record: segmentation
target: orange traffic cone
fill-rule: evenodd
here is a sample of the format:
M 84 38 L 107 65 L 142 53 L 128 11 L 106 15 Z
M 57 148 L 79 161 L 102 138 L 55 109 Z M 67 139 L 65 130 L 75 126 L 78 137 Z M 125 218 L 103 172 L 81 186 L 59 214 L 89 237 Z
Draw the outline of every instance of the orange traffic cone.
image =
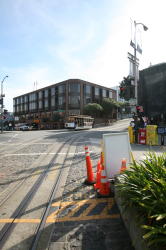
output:
M 102 165 L 101 176 L 101 182 L 100 187 L 97 194 L 98 194 L 98 197 L 106 197 L 110 195 L 110 190 L 111 192 L 110 188 L 110 184 L 107 178 L 104 166 L 104 162 Z
M 94 188 L 95 190 L 100 188 L 101 180 L 101 160 L 99 160 L 97 166 L 96 182 L 96 184 L 94 184 Z
M 105 153 L 101 152 L 100 160 L 101 162 L 101 167 L 104 163 L 104 154 Z
M 90 155 L 89 151 L 87 146 L 85 146 L 86 163 L 87 171 L 87 179 L 85 180 L 85 184 L 90 185 L 91 185 L 95 183 L 93 171 L 92 166 Z
M 97 171 L 98 173 L 101 169 L 101 159 L 99 159 L 97 165 Z
M 126 170 L 127 169 L 126 164 L 126 159 L 122 159 L 121 167 L 120 172 L 122 172 Z

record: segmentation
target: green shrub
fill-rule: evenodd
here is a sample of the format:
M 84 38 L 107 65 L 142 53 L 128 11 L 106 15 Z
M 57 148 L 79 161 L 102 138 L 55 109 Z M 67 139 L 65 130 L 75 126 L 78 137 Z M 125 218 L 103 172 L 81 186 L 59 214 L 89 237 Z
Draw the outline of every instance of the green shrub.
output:
M 166 153 L 159 155 L 154 154 L 156 153 L 150 153 L 145 157 L 147 158 L 139 163 L 135 161 L 131 164 L 130 170 L 126 170 L 123 174 L 118 177 L 119 181 L 116 185 L 119 195 L 123 198 L 125 207 L 129 206 L 134 208 L 138 211 L 138 215 L 143 217 L 145 223 L 141 226 L 148 232 L 142 237 L 147 241 L 148 245 L 156 246 L 159 249 L 166 249 Z

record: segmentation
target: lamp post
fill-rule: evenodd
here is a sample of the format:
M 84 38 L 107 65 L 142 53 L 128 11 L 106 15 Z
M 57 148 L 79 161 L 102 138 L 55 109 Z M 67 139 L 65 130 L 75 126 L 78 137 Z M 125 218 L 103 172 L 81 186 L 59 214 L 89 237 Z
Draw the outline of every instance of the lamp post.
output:
M 5 95 L 3 93 L 3 83 L 8 76 L 7 74 L 2 80 L 1 83 L 1 93 L 0 97 L 1 109 L 1 133 L 3 133 L 3 106 L 4 108 L 3 101 L 3 97 L 5 97 Z
M 136 37 L 137 33 L 137 27 L 138 25 L 142 25 L 142 26 L 144 30 L 145 31 L 149 30 L 147 29 L 149 28 L 142 23 L 138 23 L 135 21 L 134 20 L 134 25 L 135 29 L 134 38 L 135 42 L 134 40 L 135 47 L 134 45 L 134 81 L 135 91 L 136 107 L 138 104 L 138 81 L 137 83 L 138 77 L 137 62 L 137 41 Z

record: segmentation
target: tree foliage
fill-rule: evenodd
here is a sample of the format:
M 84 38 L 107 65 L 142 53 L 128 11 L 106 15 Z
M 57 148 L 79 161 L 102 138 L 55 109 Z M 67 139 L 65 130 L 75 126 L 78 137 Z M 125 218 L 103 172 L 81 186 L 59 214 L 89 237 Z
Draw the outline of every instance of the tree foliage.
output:
M 122 109 L 125 109 L 125 113 L 130 113 L 131 111 L 130 103 L 128 102 L 118 102 L 119 107 L 118 105 L 118 110 L 121 114 L 122 113 Z
M 103 114 L 103 109 L 101 105 L 96 103 L 91 103 L 87 104 L 84 108 L 84 114 L 93 116 L 97 117 L 101 116 L 102 112 Z
M 120 98 L 125 99 L 127 101 L 131 99 L 131 98 L 135 98 L 135 88 L 133 84 L 132 86 L 132 82 L 133 78 L 130 76 L 126 76 L 128 77 L 124 77 L 122 81 L 120 83 L 120 87 L 119 85 L 120 91 L 120 95 L 119 93 Z
M 118 103 L 114 100 L 110 98 L 105 98 L 102 100 L 101 107 L 102 105 L 104 115 L 108 117 L 113 115 L 112 114 L 112 113 L 114 109 L 118 108 Z
M 148 241 L 149 249 L 158 249 L 162 250 L 166 249 L 166 212 L 165 208 L 166 200 L 166 154 L 164 153 L 160 155 L 153 153 L 148 153 L 145 159 L 140 162 L 133 161 L 130 165 L 130 169 L 123 172 L 121 176 L 119 176 L 116 185 L 118 195 L 122 198 L 123 205 L 127 208 L 130 207 L 134 209 L 138 214 L 137 218 L 142 218 L 141 223 L 143 228 L 147 231 L 144 235 L 143 238 Z

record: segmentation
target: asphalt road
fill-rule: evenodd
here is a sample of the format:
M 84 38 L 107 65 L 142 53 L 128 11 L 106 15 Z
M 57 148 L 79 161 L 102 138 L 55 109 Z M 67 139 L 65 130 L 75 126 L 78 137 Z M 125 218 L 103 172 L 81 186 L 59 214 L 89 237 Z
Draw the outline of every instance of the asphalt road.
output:
M 111 126 L 82 131 L 55 130 L 31 131 L 21 131 L 3 132 L 0 136 L 0 230 L 1 228 L 0 236 L 3 243 L 0 249 L 34 249 L 30 247 L 34 238 L 49 202 L 49 198 L 55 182 L 57 185 L 53 199 L 60 212 L 62 207 L 74 201 L 79 201 L 77 205 L 82 207 L 82 201 L 89 202 L 90 206 L 94 207 L 94 204 L 99 204 L 91 187 L 82 186 L 83 180 L 86 176 L 84 146 L 88 144 L 95 167 L 100 156 L 102 135 L 114 132 L 126 131 L 130 121 L 130 118 L 116 122 Z M 62 218 L 63 224 L 61 229 L 62 234 L 59 233 L 57 238 L 57 230 L 56 226 L 60 227 L 55 219 L 56 211 L 55 212 L 53 204 L 45 220 L 46 224 L 42 230 L 43 234 L 39 236 L 41 242 L 36 249 L 45 250 L 49 241 L 49 249 L 81 249 L 92 250 L 87 235 L 83 241 L 80 235 L 84 235 L 91 229 L 98 233 L 95 249 L 110 249 L 114 250 L 121 249 L 132 249 L 129 239 L 124 229 L 123 222 L 119 219 L 118 214 L 108 215 L 102 218 L 104 224 L 97 224 L 94 220 L 99 219 L 99 215 L 91 215 L 87 224 L 82 226 L 78 223 L 79 219 L 73 227 L 73 220 L 70 216 Z M 152 149 L 147 146 L 139 145 L 131 145 L 134 156 L 138 160 L 144 158 L 144 153 Z M 46 172 L 37 190 L 37 192 L 31 195 L 32 188 L 38 180 Z M 120 245 L 118 245 L 119 240 L 115 233 L 117 226 L 123 236 Z M 153 148 L 154 151 L 160 152 L 164 149 L 158 146 Z M 110 215 L 110 223 L 105 232 L 107 222 L 106 219 Z M 76 227 L 80 233 L 79 239 L 75 233 Z M 114 229 L 113 236 L 110 236 L 107 232 Z M 10 223 L 13 224 L 9 233 L 7 227 Z M 48 220 L 50 213 L 55 215 Z M 18 207 L 23 210 L 19 215 Z M 26 196 L 30 197 L 30 201 L 26 201 Z M 110 237 L 114 237 L 114 241 L 110 241 Z M 60 177 L 60 183 L 58 184 L 58 177 Z M 70 224 L 65 225 L 65 221 Z M 87 220 L 87 216 L 83 217 Z M 71 233 L 72 235 L 72 243 L 71 240 Z

